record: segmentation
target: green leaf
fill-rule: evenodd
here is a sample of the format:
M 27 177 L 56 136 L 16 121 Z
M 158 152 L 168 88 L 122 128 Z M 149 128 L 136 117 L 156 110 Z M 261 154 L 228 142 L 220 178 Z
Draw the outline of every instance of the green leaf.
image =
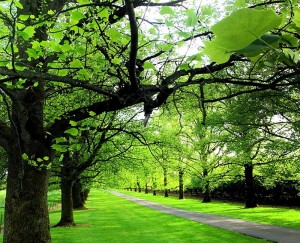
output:
M 19 18 L 20 20 L 25 21 L 31 16 L 29 15 L 20 15 Z
M 22 31 L 27 34 L 29 38 L 33 37 L 33 36 L 35 32 L 35 28 L 32 26 L 28 26 Z
M 16 1 L 15 4 L 16 7 L 20 9 L 23 9 L 23 5 L 18 1 Z
M 67 152 L 68 150 L 66 145 L 53 144 L 52 147 L 53 149 L 59 152 Z
M 65 137 L 59 137 L 55 139 L 55 141 L 58 145 L 58 143 L 62 143 L 67 141 Z
M 24 160 L 28 160 L 29 157 L 27 157 L 29 156 L 25 153 L 22 154 L 22 159 Z
M 71 129 L 67 129 L 64 133 L 69 134 L 73 136 L 77 136 L 79 132 L 78 129 L 74 128 L 69 128 Z
M 117 64 L 117 65 L 121 63 L 121 60 L 118 58 L 116 57 L 111 60 L 111 61 L 113 64 Z
M 290 49 L 284 49 L 283 52 L 286 58 L 290 61 L 291 65 L 294 65 L 298 63 L 299 61 L 299 51 L 297 51 L 295 52 Z
M 105 19 L 103 20 L 107 20 L 109 17 L 109 11 L 105 8 L 100 12 L 98 14 L 99 17 Z
M 83 66 L 81 62 L 77 59 L 76 59 L 71 62 L 70 63 L 70 67 L 73 68 L 82 68 Z
M 180 70 L 189 70 L 190 68 L 188 64 L 181 64 L 179 67 Z
M 80 151 L 81 149 L 81 144 L 74 144 L 70 145 L 70 151 Z
M 43 157 L 43 159 L 44 161 L 48 161 L 50 159 L 48 158 L 50 157 L 47 156 Z
M 296 25 L 296 26 L 300 28 L 300 9 L 299 8 L 295 8 L 297 9 L 294 9 L 294 16 L 293 21 Z
M 241 9 L 234 12 L 229 16 L 225 18 L 216 24 L 211 28 L 212 32 L 216 35 L 215 43 L 221 46 L 230 51 L 242 49 L 264 34 L 280 25 L 282 19 L 276 14 L 271 10 L 242 9 Z
M 68 69 L 63 69 L 59 70 L 59 76 L 64 76 L 68 75 Z
M 90 0 L 78 0 L 76 1 L 80 4 L 89 4 L 90 2 Z
M 163 6 L 162 8 L 161 6 L 160 14 L 163 15 L 175 15 L 175 14 L 171 7 L 167 6 Z
M 280 38 L 278 35 L 274 35 L 266 34 L 256 40 L 246 47 L 240 50 L 236 51 L 235 51 L 237 55 L 243 54 L 249 57 L 253 57 L 256 56 L 262 52 L 272 48 L 272 46 L 280 40 Z
M 77 122 L 73 121 L 71 121 L 68 123 L 72 126 L 77 126 Z
M 297 47 L 298 45 L 298 37 L 297 39 L 294 35 L 290 34 L 285 34 L 281 36 L 281 40 L 280 41 L 291 47 Z
M 155 67 L 153 63 L 149 62 L 145 62 L 143 65 L 143 68 L 146 69 L 154 69 L 155 71 Z
M 89 111 L 89 115 L 92 117 L 96 115 L 96 113 L 92 111 Z
M 64 157 L 64 154 L 61 154 L 59 160 L 59 162 L 63 162 L 62 161 Z
M 187 19 L 186 19 L 185 23 L 187 27 L 193 27 L 197 25 L 198 23 L 198 18 L 196 14 L 193 9 L 188 9 L 190 10 L 186 10 Z
M 269 31 L 279 26 L 281 22 L 281 17 L 278 16 L 271 10 L 241 9 L 234 12 L 229 16 L 225 18 L 213 26 L 212 30 L 216 36 L 214 40 L 210 42 L 206 42 L 204 50 L 204 54 L 210 56 L 211 60 L 218 63 L 222 63 L 226 62 L 234 51 L 243 49 Z
M 115 29 L 109 29 L 108 31 L 107 29 L 107 34 L 108 34 L 111 41 L 119 43 L 120 39 L 122 39 L 122 36 L 120 32 Z
M 246 1 L 244 0 L 236 0 L 234 4 L 235 7 L 247 7 Z
M 71 16 L 70 20 L 71 24 L 76 24 L 82 19 L 86 17 L 84 14 L 78 11 L 73 11 L 71 12 Z
M 203 54 L 209 55 L 211 62 L 221 63 L 224 63 L 228 61 L 231 55 L 231 53 L 229 52 L 224 48 L 223 47 L 216 44 L 212 41 L 208 41 L 206 42 L 205 43 L 205 48 L 203 52 Z
M 181 37 L 185 38 L 189 38 L 191 36 L 190 33 L 186 32 L 178 32 L 178 35 Z

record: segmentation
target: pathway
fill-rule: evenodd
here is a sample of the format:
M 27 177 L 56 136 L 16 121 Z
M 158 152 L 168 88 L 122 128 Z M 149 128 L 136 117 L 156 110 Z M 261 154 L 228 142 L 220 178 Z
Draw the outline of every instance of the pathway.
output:
M 136 203 L 165 213 L 184 218 L 216 227 L 226 229 L 237 232 L 257 238 L 269 240 L 273 242 L 288 243 L 295 243 L 300 242 L 300 230 L 286 228 L 274 226 L 267 225 L 243 220 L 230 218 L 209 214 L 185 210 L 163 205 L 134 197 L 130 196 L 114 191 L 109 192 L 113 194 Z

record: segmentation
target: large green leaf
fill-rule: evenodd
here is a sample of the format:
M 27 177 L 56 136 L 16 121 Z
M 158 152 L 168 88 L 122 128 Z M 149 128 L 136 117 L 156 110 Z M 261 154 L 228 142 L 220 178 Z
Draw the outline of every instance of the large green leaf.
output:
M 211 30 L 216 36 L 215 43 L 220 45 L 228 50 L 237 50 L 241 49 L 245 47 L 264 34 L 273 29 L 279 26 L 281 22 L 281 18 L 271 10 L 263 10 L 249 9 L 241 9 L 234 12 L 229 16 L 225 18 L 213 26 Z
M 229 58 L 231 53 L 242 49 L 247 47 L 252 44 L 255 40 L 259 40 L 262 36 L 271 30 L 279 26 L 281 22 L 281 17 L 278 16 L 271 10 L 241 9 L 234 12 L 229 16 L 225 18 L 213 26 L 212 30 L 216 36 L 216 37 L 213 41 L 207 42 L 205 44 L 204 54 L 210 55 L 211 60 L 218 63 L 222 63 L 226 62 Z M 258 47 L 250 46 L 253 48 L 259 49 Z

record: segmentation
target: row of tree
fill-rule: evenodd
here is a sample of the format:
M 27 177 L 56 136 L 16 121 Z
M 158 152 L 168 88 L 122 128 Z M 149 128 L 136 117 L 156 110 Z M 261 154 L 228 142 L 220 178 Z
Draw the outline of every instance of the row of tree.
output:
M 160 172 L 148 168 L 152 162 L 161 167 L 164 175 L 171 173 L 168 161 L 176 161 L 176 166 L 181 175 L 194 166 L 200 173 L 196 173 L 199 178 L 206 178 L 202 183 L 208 190 L 215 175 L 231 169 L 234 163 L 245 169 L 246 186 L 250 196 L 253 189 L 253 171 L 264 164 L 274 163 L 274 169 L 283 174 L 280 161 L 293 161 L 297 156 L 299 85 L 299 61 L 300 9 L 297 0 L 278 1 L 228 0 L 223 5 L 190 0 L 153 1 L 149 0 L 109 0 L 105 1 L 85 0 L 39 1 L 13 0 L 0 2 L 0 95 L 1 99 L 0 128 L 0 144 L 7 159 L 2 174 L 7 178 L 6 189 L 4 242 L 51 242 L 47 200 L 49 177 L 55 183 L 55 175 L 59 175 L 61 182 L 63 207 L 61 224 L 72 224 L 72 187 L 85 178 L 96 178 L 99 173 L 129 173 L 131 164 L 141 164 L 145 174 L 151 175 Z M 174 104 L 167 122 L 151 128 L 155 121 L 148 122 L 154 110 L 168 104 Z M 139 121 L 133 114 L 142 109 L 144 113 L 143 126 L 148 125 L 146 135 L 141 134 L 141 122 L 137 125 L 128 121 Z M 191 108 L 194 113 L 201 111 L 197 119 L 186 116 Z M 167 190 L 168 179 L 165 175 L 164 186 Z M 119 161 L 130 163 L 128 167 L 121 165 Z M 166 131 L 166 126 L 173 128 Z M 174 126 L 180 124 L 179 130 Z
M 298 130 L 297 125 L 299 117 L 298 113 L 293 110 L 294 104 L 286 104 L 285 109 L 278 112 L 284 101 L 278 99 L 277 92 L 265 92 L 259 94 L 235 98 L 217 105 L 207 106 L 207 117 L 204 125 L 201 120 L 203 116 L 200 110 L 197 115 L 193 106 L 196 102 L 186 103 L 180 107 L 173 108 L 158 114 L 152 119 L 148 129 L 153 133 L 147 137 L 147 141 L 155 141 L 156 143 L 140 149 L 134 154 L 138 155 L 139 164 L 127 162 L 123 165 L 124 169 L 114 178 L 114 186 L 129 188 L 151 188 L 155 190 L 165 190 L 165 196 L 170 189 L 182 192 L 183 176 L 186 188 L 200 188 L 204 203 L 210 201 L 210 192 L 214 190 L 214 195 L 227 184 L 232 184 L 241 180 L 245 182 L 244 193 L 239 193 L 239 198 L 231 198 L 237 200 L 245 199 L 246 207 L 257 207 L 257 192 L 255 185 L 259 184 L 267 189 L 278 187 L 278 184 L 290 183 L 294 187 L 294 191 L 298 191 L 299 169 Z M 263 193 L 259 198 L 262 202 Z M 286 192 L 281 191 L 283 197 Z M 190 95 L 194 91 L 189 90 Z M 128 166 L 132 171 L 128 171 Z M 183 198 L 180 193 L 179 198 Z M 290 107 L 289 111 L 286 107 Z

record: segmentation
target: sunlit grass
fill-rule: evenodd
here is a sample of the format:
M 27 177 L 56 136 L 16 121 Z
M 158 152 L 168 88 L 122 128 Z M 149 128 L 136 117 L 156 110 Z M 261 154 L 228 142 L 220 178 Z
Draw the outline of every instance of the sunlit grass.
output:
M 140 243 L 173 242 L 228 242 L 265 242 L 260 240 L 236 233 L 201 224 L 188 220 L 165 214 L 159 212 L 136 204 L 102 191 L 92 190 L 86 205 L 88 210 L 75 211 L 75 220 L 78 226 L 74 228 L 52 228 L 52 243 L 81 243 L 86 242 L 91 243 L 106 242 L 110 243 L 125 242 L 131 243 L 138 242 Z M 61 213 L 57 210 L 50 212 L 51 223 L 52 225 L 58 222 Z
M 256 208 L 246 209 L 244 208 L 244 204 L 232 203 L 217 202 L 207 203 L 201 203 L 201 201 L 196 199 L 189 199 L 179 200 L 175 197 L 170 197 L 166 198 L 161 195 L 154 196 L 151 194 L 140 193 L 131 191 L 120 191 L 122 193 L 141 198 L 167 205 L 188 210 L 213 214 L 231 217 L 232 218 L 236 218 L 278 226 L 300 229 L 300 210 L 280 207 L 270 207 L 260 206 Z

